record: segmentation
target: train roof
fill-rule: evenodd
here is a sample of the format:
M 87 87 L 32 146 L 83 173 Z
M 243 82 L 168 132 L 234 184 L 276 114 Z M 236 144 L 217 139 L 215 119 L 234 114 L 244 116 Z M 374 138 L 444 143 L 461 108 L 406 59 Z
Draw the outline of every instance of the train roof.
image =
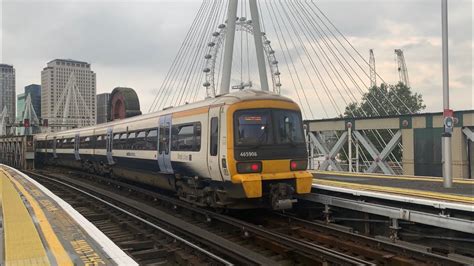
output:
M 46 137 L 46 135 L 55 134 L 55 135 L 64 136 L 74 135 L 77 131 L 85 132 L 96 129 L 108 128 L 112 126 L 116 126 L 141 121 L 155 117 L 196 108 L 219 104 L 224 104 L 228 105 L 243 101 L 258 100 L 277 100 L 291 102 L 295 102 L 289 98 L 270 92 L 263 91 L 259 90 L 247 89 L 223 95 L 218 95 L 214 98 L 209 98 L 199 101 L 175 107 L 168 107 L 162 110 L 119 120 L 109 122 L 97 125 L 80 128 L 77 128 L 64 131 L 38 134 L 38 138 Z

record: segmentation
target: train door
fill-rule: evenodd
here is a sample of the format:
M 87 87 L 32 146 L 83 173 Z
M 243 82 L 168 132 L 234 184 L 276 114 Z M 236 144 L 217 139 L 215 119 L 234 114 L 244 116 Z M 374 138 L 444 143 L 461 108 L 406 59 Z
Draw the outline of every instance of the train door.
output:
M 55 137 L 53 137 L 52 149 L 53 151 L 53 159 L 56 159 L 57 157 L 56 149 L 57 145 L 57 138 Z
M 219 157 L 220 150 L 219 152 L 220 129 L 220 107 L 213 107 L 215 108 L 210 108 L 209 113 L 208 122 L 208 151 L 207 162 L 210 175 L 211 179 L 216 180 L 222 180 L 221 171 L 219 161 Z
M 110 165 L 114 164 L 113 155 L 112 157 L 113 139 L 113 130 L 112 128 L 108 128 L 107 130 L 106 141 L 106 154 L 107 160 Z
M 80 137 L 79 133 L 76 133 L 75 135 L 74 148 L 74 152 L 75 160 L 80 160 L 79 148 L 80 146 Z
M 173 172 L 171 161 L 170 147 L 171 141 L 171 114 L 163 116 L 159 117 L 158 136 L 158 156 L 157 156 L 159 168 L 160 168 L 160 172 L 169 174 Z

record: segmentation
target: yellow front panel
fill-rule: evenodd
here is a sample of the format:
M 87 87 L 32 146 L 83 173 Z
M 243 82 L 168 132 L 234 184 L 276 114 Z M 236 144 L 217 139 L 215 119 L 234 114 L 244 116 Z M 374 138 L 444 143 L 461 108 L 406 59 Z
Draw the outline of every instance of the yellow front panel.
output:
M 289 158 L 284 160 L 266 160 L 262 161 L 262 172 L 263 174 L 270 173 L 276 173 L 289 172 L 290 170 L 290 162 Z
M 310 172 L 306 171 L 300 171 L 295 173 L 296 181 L 296 192 L 299 194 L 303 194 L 310 193 L 311 191 L 312 186 L 313 176 Z
M 247 198 L 258 198 L 262 196 L 262 188 L 261 175 L 259 174 L 240 174 L 232 176 L 232 182 L 235 183 L 241 183 L 244 189 Z

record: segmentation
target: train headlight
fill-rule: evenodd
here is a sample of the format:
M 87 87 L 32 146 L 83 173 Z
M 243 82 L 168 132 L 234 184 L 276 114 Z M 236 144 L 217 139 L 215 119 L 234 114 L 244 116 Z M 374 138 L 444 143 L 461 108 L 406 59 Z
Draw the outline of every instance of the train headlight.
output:
M 237 169 L 238 173 L 260 173 L 262 170 L 262 163 L 260 162 L 241 162 L 237 163 Z
M 307 160 L 291 160 L 290 163 L 290 167 L 291 171 L 295 171 L 306 170 L 307 168 Z

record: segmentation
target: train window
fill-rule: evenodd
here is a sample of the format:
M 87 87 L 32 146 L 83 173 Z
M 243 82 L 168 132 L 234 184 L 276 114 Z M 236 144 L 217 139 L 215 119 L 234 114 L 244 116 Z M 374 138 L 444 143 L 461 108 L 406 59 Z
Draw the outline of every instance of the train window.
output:
M 84 140 L 84 142 L 90 142 L 91 138 L 90 137 L 86 137 Z
M 157 130 L 150 130 L 147 136 L 148 137 L 146 138 L 157 137 Z
M 195 142 L 194 151 L 200 151 L 201 145 L 201 122 L 200 124 L 199 122 L 194 124 L 195 128 Z
M 134 132 L 130 133 L 129 132 L 128 139 L 135 139 L 136 137 L 136 133 Z
M 274 117 L 274 121 L 276 121 L 277 128 L 276 133 L 277 144 L 286 144 L 303 143 L 305 142 L 302 123 L 300 115 L 298 112 L 286 110 L 273 110 Z
M 217 117 L 213 117 L 212 119 L 211 117 L 210 134 L 210 155 L 212 156 L 216 156 L 218 152 L 218 119 Z
M 102 136 L 97 136 L 96 143 L 96 148 L 99 149 L 105 149 L 106 136 L 104 135 L 100 135 Z
M 145 138 L 146 134 L 146 132 L 145 131 L 142 131 L 138 132 L 138 133 L 136 137 L 139 138 Z
M 120 140 L 120 148 L 123 149 L 127 149 L 128 142 L 127 141 L 128 133 L 123 133 L 122 135 L 121 133 Z
M 273 131 L 272 127 L 271 114 L 270 110 L 261 110 L 257 109 L 255 110 L 244 110 L 235 112 L 234 117 L 235 129 L 235 144 L 238 146 L 244 145 L 247 146 L 257 146 L 274 143 L 273 138 Z
M 114 138 L 112 139 L 116 140 L 120 139 L 120 134 L 114 134 Z
M 136 133 L 136 140 L 135 138 L 133 149 L 140 150 L 142 150 L 146 148 L 146 140 L 145 142 L 146 132 L 144 131 L 140 131 Z
M 201 123 L 194 123 L 192 124 L 175 125 L 172 127 L 171 148 L 172 151 L 200 151 L 201 135 Z
M 172 145 L 171 149 L 174 151 L 192 151 L 194 148 L 194 126 L 195 125 L 191 124 L 189 125 L 185 125 L 173 126 L 172 131 Z
M 157 149 L 157 131 L 155 128 L 154 130 L 150 130 L 147 135 L 146 140 L 146 149 L 149 150 L 153 150 Z M 161 145 L 161 142 L 160 143 Z

